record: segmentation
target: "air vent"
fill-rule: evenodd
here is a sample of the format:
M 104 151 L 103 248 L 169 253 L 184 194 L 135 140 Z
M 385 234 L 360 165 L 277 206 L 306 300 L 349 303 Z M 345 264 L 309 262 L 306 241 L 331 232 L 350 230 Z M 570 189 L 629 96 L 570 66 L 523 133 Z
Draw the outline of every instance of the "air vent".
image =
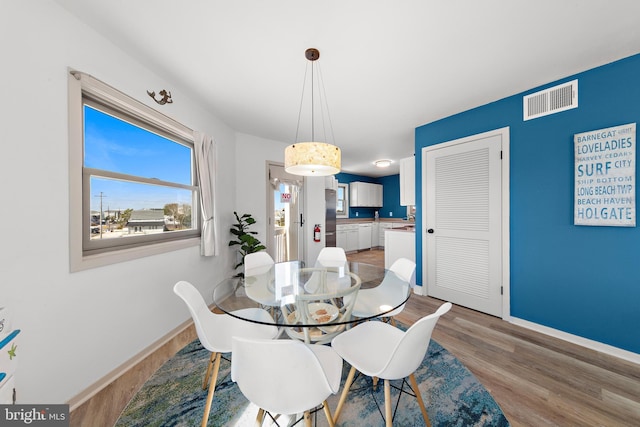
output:
M 528 120 L 564 111 L 578 107 L 578 79 L 573 81 L 537 92 L 523 97 L 523 120 Z

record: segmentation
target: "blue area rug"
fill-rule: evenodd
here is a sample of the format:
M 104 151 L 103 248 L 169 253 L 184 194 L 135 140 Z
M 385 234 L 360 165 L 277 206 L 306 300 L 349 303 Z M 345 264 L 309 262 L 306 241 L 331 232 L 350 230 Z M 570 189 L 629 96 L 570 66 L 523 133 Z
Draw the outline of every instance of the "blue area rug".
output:
M 207 393 L 201 388 L 209 353 L 195 340 L 180 351 L 160 368 L 143 386 L 124 410 L 115 426 L 200 426 Z M 497 403 L 472 374 L 451 354 L 432 339 L 428 352 L 416 376 L 432 426 L 508 426 L 509 424 Z M 246 400 L 230 377 L 230 362 L 223 358 L 209 419 L 208 426 L 254 426 L 258 408 Z M 369 378 L 360 375 L 354 383 L 340 417 L 338 426 L 384 426 L 384 420 L 376 405 L 384 412 L 384 398 L 382 380 L 374 393 Z M 425 426 L 419 406 L 414 397 L 402 394 L 394 420 L 394 426 Z M 316 426 L 327 426 L 323 411 L 318 411 Z M 329 406 L 334 413 L 340 394 L 330 397 Z M 346 379 L 350 366 L 344 362 L 342 385 Z M 392 388 L 392 400 L 396 403 L 398 391 Z M 287 425 L 287 416 L 278 420 L 281 426 Z M 392 385 L 400 386 L 402 381 L 393 381 Z M 271 424 L 266 420 L 264 425 Z

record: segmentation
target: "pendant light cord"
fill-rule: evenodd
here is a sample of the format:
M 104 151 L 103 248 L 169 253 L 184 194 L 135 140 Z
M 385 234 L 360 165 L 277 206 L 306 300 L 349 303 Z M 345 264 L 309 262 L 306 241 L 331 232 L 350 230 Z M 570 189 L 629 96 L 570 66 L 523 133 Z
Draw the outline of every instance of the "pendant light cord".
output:
M 309 69 L 309 65 L 311 65 L 311 141 L 315 141 L 315 108 L 314 85 L 315 72 L 314 67 L 316 61 L 308 60 L 305 69 L 302 91 L 300 101 L 297 125 L 295 134 L 294 143 L 298 142 L 299 132 L 306 88 L 306 81 Z M 318 85 L 323 126 L 324 138 L 327 139 L 326 121 L 324 119 L 325 108 L 329 127 L 330 140 L 335 144 L 335 138 L 331 119 L 328 106 L 322 73 L 320 68 L 318 68 Z M 321 67 L 319 63 L 317 67 Z
M 299 111 L 296 130 L 294 141 L 294 143 L 298 142 L 298 138 L 300 126 L 301 116 L 303 107 L 304 97 L 306 85 L 306 80 L 308 69 L 308 67 L 309 63 L 307 62 L 305 69 L 304 77 L 303 80 L 302 91 L 300 101 Z
M 322 123 L 323 127 L 322 128 L 324 134 L 325 142 L 329 143 L 329 142 L 335 145 L 336 141 L 329 109 L 329 105 L 328 100 L 326 95 L 326 91 L 320 63 L 317 64 L 319 94 L 320 100 Z M 329 133 L 327 130 L 327 121 L 329 126 Z M 326 121 L 325 118 L 325 110 L 326 112 Z
M 311 62 L 311 141 L 315 141 L 314 130 L 314 64 L 315 60 L 314 62 Z

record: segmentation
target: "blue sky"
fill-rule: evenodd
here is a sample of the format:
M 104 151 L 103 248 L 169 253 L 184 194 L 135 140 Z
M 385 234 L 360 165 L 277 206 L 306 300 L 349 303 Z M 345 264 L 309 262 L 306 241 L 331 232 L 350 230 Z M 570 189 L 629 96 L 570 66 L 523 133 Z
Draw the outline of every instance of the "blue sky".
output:
M 191 181 L 191 150 L 187 147 L 111 116 L 86 105 L 84 109 L 85 121 L 85 132 L 84 163 L 86 167 L 101 169 L 110 171 L 190 185 Z M 91 181 L 91 210 L 100 210 L 101 192 L 103 211 L 112 210 L 155 208 L 161 208 L 167 203 L 191 204 L 191 191 L 168 189 L 163 187 L 126 182 L 94 177 Z

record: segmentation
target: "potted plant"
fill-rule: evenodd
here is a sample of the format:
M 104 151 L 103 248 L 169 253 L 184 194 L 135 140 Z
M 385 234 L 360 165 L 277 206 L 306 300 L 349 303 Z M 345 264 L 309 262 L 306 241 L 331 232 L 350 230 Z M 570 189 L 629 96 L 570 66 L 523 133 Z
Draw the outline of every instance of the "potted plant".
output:
M 232 246 L 239 245 L 238 253 L 242 256 L 240 260 L 235 266 L 234 269 L 236 269 L 244 264 L 244 258 L 247 254 L 261 251 L 267 248 L 254 236 L 259 233 L 255 231 L 249 230 L 250 226 L 256 223 L 256 220 L 249 214 L 244 214 L 240 216 L 234 210 L 234 214 L 237 221 L 230 229 L 230 232 L 235 236 L 235 240 L 231 240 L 228 246 Z M 240 272 L 235 276 L 244 277 L 244 272 Z

